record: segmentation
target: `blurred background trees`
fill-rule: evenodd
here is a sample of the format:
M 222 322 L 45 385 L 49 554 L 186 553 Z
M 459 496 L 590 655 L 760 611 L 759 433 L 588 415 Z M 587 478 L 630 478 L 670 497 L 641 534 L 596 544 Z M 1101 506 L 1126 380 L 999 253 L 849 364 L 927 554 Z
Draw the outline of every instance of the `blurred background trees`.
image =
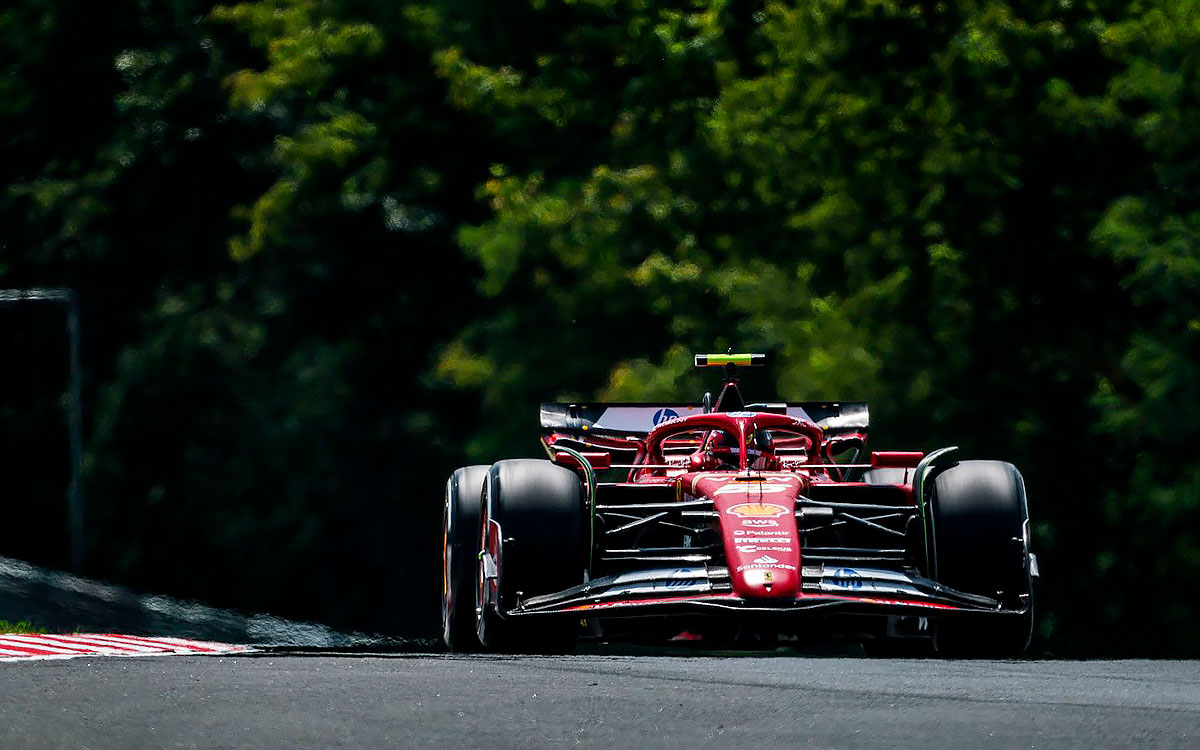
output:
M 869 399 L 875 447 L 961 446 L 969 455 L 1013 460 L 1026 474 L 1043 570 L 1039 645 L 1052 654 L 1196 654 L 1197 605 L 1185 596 L 1200 569 L 1200 321 L 1200 2 L 816 2 L 533 0 L 529 3 L 270 0 L 221 5 L 191 0 L 84 7 L 55 0 L 13 0 L 0 11 L 0 165 L 0 286 L 67 285 L 79 290 L 85 324 L 88 572 L 147 589 L 366 629 L 425 635 L 435 631 L 441 482 L 456 465 L 536 452 L 536 402 L 558 398 L 694 398 L 709 384 L 690 369 L 690 352 L 733 347 L 774 351 L 769 397 Z M 3 308 L 6 501 L 62 514 L 62 457 L 48 450 L 63 429 L 27 384 L 62 378 L 62 345 L 49 322 Z M 65 546 L 43 515 L 40 545 L 6 530 L 0 550 L 62 565 Z

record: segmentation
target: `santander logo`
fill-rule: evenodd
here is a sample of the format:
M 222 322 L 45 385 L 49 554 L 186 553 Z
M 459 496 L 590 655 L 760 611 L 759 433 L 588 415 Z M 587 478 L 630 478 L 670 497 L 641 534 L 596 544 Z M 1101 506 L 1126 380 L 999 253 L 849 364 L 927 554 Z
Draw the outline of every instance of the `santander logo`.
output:
M 786 514 L 789 510 L 785 507 L 780 505 L 769 503 L 743 503 L 727 507 L 726 512 L 744 519 L 747 518 L 773 518 Z
M 774 564 L 779 562 L 779 560 L 769 555 L 763 555 L 759 557 L 754 559 L 752 563 L 759 564 Z

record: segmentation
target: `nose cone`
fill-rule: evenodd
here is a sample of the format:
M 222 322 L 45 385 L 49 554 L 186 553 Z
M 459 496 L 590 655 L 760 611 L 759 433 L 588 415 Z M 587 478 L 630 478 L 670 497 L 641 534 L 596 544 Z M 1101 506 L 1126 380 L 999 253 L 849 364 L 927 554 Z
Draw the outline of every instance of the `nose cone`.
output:
M 801 479 L 793 475 L 756 476 L 732 475 L 714 483 L 705 494 L 710 497 L 719 516 L 721 531 L 734 592 L 743 598 L 766 599 L 794 598 L 800 590 L 800 558 L 798 532 L 795 516 L 795 499 L 801 488 Z
M 779 562 L 773 563 L 755 562 L 745 567 L 739 566 L 737 570 L 730 575 L 735 593 L 744 598 L 770 599 L 775 598 L 794 598 L 799 590 L 799 579 L 797 571 L 785 569 L 788 564 Z

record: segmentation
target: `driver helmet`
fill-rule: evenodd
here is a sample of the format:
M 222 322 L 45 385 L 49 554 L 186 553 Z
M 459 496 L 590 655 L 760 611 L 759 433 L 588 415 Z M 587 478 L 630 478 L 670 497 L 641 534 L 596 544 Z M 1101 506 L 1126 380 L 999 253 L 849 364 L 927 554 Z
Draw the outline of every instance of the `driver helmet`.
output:
M 770 463 L 774 456 L 773 438 L 768 430 L 762 429 L 756 429 L 753 433 L 752 438 L 747 447 L 747 458 L 749 463 L 753 464 L 757 461 L 764 466 Z
M 716 430 L 709 439 L 708 448 L 708 454 L 720 464 L 736 468 L 739 464 L 738 445 L 736 438 L 722 430 Z

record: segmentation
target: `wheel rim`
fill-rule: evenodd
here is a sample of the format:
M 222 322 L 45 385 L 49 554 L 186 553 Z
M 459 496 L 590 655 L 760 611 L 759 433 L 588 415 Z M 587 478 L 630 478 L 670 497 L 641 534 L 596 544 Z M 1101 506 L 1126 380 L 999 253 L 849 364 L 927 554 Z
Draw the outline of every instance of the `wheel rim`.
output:
M 441 612 L 443 624 L 443 638 L 449 647 L 453 638 L 453 611 L 452 590 L 453 586 L 452 577 L 453 554 L 452 547 L 452 509 L 450 499 L 450 493 L 448 488 L 444 505 L 443 524 L 443 553 L 442 557 L 443 565 L 443 593 L 441 603 Z
M 488 605 L 490 583 L 487 577 L 487 567 L 485 559 L 491 554 L 490 543 L 490 509 L 486 497 L 481 512 L 479 553 L 474 562 L 476 569 L 475 606 L 475 616 L 477 636 L 480 641 L 485 647 L 489 646 L 488 619 L 487 609 Z
M 483 558 L 486 553 L 487 515 L 485 506 L 481 521 L 481 540 L 480 553 L 475 561 L 476 573 L 475 600 L 475 616 L 477 635 L 480 641 L 486 646 L 485 629 L 486 619 L 484 615 L 486 596 L 486 570 Z

